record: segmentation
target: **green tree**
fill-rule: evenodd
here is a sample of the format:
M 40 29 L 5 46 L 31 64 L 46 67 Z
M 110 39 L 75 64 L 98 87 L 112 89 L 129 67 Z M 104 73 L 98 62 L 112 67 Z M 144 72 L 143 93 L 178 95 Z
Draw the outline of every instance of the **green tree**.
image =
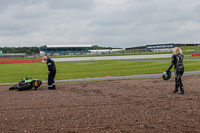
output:
M 31 51 L 27 50 L 25 53 L 28 55 L 32 55 L 33 53 Z

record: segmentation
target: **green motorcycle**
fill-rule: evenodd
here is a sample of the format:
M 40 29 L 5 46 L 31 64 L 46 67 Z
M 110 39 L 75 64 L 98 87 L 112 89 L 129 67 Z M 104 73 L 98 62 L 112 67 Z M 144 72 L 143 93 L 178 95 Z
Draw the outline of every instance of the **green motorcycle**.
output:
M 40 87 L 42 85 L 42 81 L 38 80 L 39 79 L 34 79 L 26 77 L 26 79 L 23 79 L 17 83 L 17 84 L 12 87 L 9 88 L 9 90 L 12 90 L 17 89 L 19 91 L 28 90 L 32 89 L 33 90 L 37 90 L 39 86 Z

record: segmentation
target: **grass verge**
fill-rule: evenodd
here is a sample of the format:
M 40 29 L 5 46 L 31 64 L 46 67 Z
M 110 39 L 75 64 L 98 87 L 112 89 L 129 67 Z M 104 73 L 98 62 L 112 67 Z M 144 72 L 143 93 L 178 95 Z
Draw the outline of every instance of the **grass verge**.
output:
M 111 76 L 116 76 L 133 75 L 146 74 L 161 73 L 169 67 L 170 63 L 170 61 L 150 61 L 146 62 L 140 61 L 136 61 L 132 62 L 129 61 L 125 62 L 77 62 L 56 62 L 57 72 L 55 80 L 56 79 L 67 79 L 88 78 L 98 77 Z M 45 63 L 22 63 L 20 64 L 1 64 L 0 67 L 1 72 L 0 75 L 0 83 L 11 82 L 16 82 L 26 77 L 26 76 L 39 79 L 42 80 L 47 80 L 47 67 Z M 184 61 L 185 69 L 185 71 L 199 70 L 200 62 L 198 61 Z

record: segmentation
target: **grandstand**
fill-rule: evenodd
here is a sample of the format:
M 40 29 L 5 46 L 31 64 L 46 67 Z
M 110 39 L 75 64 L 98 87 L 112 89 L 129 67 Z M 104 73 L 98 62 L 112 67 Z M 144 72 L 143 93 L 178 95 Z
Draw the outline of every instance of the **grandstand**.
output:
M 200 45 L 200 44 L 186 44 L 176 43 L 178 44 L 172 43 L 168 43 L 170 44 L 155 44 L 143 46 L 134 47 L 126 48 L 125 50 L 129 52 L 129 51 L 132 52 L 130 51 L 149 52 L 155 52 L 168 51 L 172 51 L 174 47 L 189 46 L 195 46 L 195 47 Z
M 41 46 L 40 49 L 40 54 L 43 55 L 41 54 L 46 55 L 59 55 L 78 54 L 91 53 L 89 52 L 91 51 L 87 50 L 93 46 L 90 44 L 78 44 L 74 45 L 70 44 L 71 45 L 49 45 Z

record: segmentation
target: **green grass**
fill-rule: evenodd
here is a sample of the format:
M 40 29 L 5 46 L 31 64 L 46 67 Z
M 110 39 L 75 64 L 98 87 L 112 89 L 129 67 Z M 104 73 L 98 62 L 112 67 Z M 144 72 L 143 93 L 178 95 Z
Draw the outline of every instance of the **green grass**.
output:
M 136 61 L 132 62 L 126 61 L 128 62 L 56 62 L 57 72 L 55 80 L 56 79 L 67 79 L 88 78 L 97 77 L 112 76 L 133 75 L 144 74 L 161 73 L 169 67 L 170 63 L 170 61 L 144 61 L 146 62 Z M 0 75 L 0 81 L 1 83 L 6 82 L 16 82 L 24 78 L 27 76 L 34 78 L 36 78 L 42 80 L 47 80 L 47 67 L 45 63 L 22 63 L 20 64 L 1 64 L 0 67 L 1 72 Z M 199 70 L 200 62 L 198 61 L 184 61 L 185 69 L 185 71 L 198 70 Z

